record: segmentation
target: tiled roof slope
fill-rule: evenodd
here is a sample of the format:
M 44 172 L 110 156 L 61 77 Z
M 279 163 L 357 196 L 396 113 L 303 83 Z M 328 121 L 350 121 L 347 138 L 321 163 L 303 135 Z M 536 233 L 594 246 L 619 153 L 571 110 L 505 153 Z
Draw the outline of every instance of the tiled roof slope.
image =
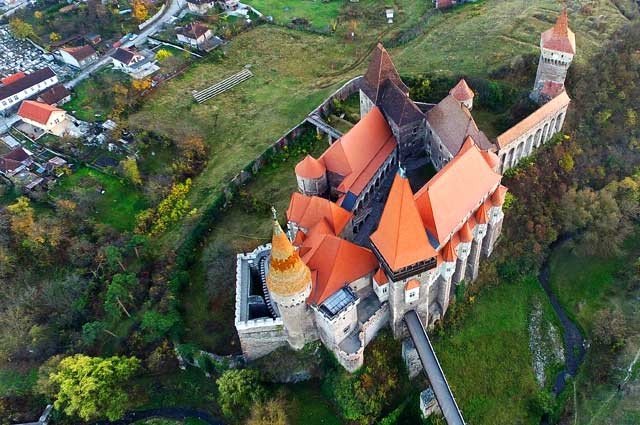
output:
M 63 111 L 60 109 L 52 106 L 45 103 L 34 101 L 26 100 L 21 103 L 18 111 L 18 115 L 23 118 L 29 119 L 33 121 L 37 122 L 41 124 L 46 124 L 49 120 L 52 113 L 58 111 Z
M 571 100 L 565 90 L 560 94 L 543 105 L 531 114 L 511 128 L 499 136 L 498 136 L 496 140 L 499 147 L 503 148 L 539 124 L 548 116 L 554 114 L 569 104 Z
M 273 219 L 273 229 L 272 242 L 269 271 L 267 275 L 267 286 L 270 292 L 279 296 L 290 296 L 303 292 L 311 280 L 311 274 L 309 268 L 303 263 L 298 254 L 282 229 L 278 221 Z
M 0 99 L 5 99 L 18 93 L 19 93 L 28 88 L 36 85 L 56 75 L 48 66 L 32 73 L 28 74 L 17 80 L 0 87 Z
M 295 168 L 295 174 L 300 177 L 312 179 L 316 179 L 322 177 L 326 173 L 326 169 L 324 165 L 318 160 L 314 158 L 310 155 L 307 155 L 304 159 L 297 164 Z
M 479 147 L 484 150 L 492 149 L 493 145 L 482 131 L 477 126 L 469 110 L 451 95 L 449 95 L 427 112 L 427 120 L 432 128 L 440 138 L 442 142 L 453 156 L 457 154 L 466 138 L 466 137 L 471 136 Z
M 308 229 L 312 227 L 322 219 L 325 219 L 331 228 L 333 234 L 338 235 L 343 229 L 346 224 L 351 218 L 353 214 L 334 203 L 326 199 L 315 196 L 306 196 L 296 192 L 292 194 L 287 214 L 288 220 L 296 223 L 301 227 Z
M 475 95 L 464 79 L 461 79 L 454 88 L 450 90 L 449 94 L 453 96 L 457 100 L 461 102 L 473 99 Z
M 357 196 L 375 174 L 384 161 L 393 151 L 397 145 L 396 141 L 383 115 L 376 106 L 371 111 L 366 115 L 347 133 L 340 138 L 324 152 L 320 159 L 328 171 L 332 172 L 345 177 L 338 189 L 344 193 L 351 192 Z
M 477 209 L 484 196 L 490 194 L 500 183 L 501 175 L 495 172 L 486 161 L 477 145 L 469 138 L 458 154 L 415 194 L 415 200 L 425 228 L 441 243 L 445 242 L 449 236 L 462 222 L 468 213 Z
M 409 90 L 407 86 L 402 81 L 389 54 L 380 42 L 378 43 L 372 54 L 368 69 L 364 76 L 362 89 L 373 102 L 377 104 L 381 91 L 382 85 L 386 80 L 390 80 L 398 86 L 403 93 L 408 94 Z
M 559 16 L 554 27 L 542 33 L 541 39 L 541 43 L 544 48 L 552 50 L 559 51 L 571 54 L 575 54 L 576 50 L 575 35 L 568 27 L 568 16 L 566 6 Z
M 389 118 L 399 126 L 403 126 L 410 123 L 424 119 L 424 115 L 407 94 L 402 91 L 392 80 L 387 80 L 383 83 L 379 102 L 379 106 L 387 117 Z
M 396 271 L 409 266 L 436 256 L 436 251 L 430 244 L 408 180 L 397 173 L 394 180 L 377 229 L 370 237 L 373 244 L 392 270 Z

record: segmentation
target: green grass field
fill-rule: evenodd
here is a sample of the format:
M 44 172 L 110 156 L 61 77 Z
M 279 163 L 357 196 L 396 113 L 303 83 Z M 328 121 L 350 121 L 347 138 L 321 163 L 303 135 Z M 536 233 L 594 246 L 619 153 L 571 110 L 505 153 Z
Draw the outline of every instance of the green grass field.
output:
M 62 178 L 58 186 L 54 188 L 51 194 L 54 198 L 69 198 L 68 191 L 75 191 L 85 192 L 89 196 L 95 196 L 95 208 L 90 214 L 88 218 L 110 225 L 119 230 L 130 230 L 134 227 L 136 214 L 145 208 L 146 204 L 140 192 L 135 189 L 132 185 L 120 178 L 105 174 L 87 167 L 82 167 L 69 176 Z M 104 194 L 99 193 L 104 189 Z
M 92 78 L 88 78 L 79 83 L 74 89 L 72 95 L 72 99 L 61 107 L 71 113 L 78 119 L 91 122 L 105 120 L 114 107 L 113 84 L 126 82 L 130 79 L 126 74 L 108 69 L 104 69 L 96 73 Z
M 332 24 L 336 19 L 341 7 L 346 0 L 334 0 L 327 2 L 316 0 L 256 0 L 251 3 L 251 5 L 266 16 L 272 16 L 275 22 L 284 25 L 289 24 L 293 18 L 304 18 L 308 20 L 312 28 L 323 30 L 329 30 Z
M 486 288 L 476 298 L 459 325 L 445 328 L 445 337 L 435 338 L 434 347 L 452 390 L 467 422 L 477 425 L 518 424 L 539 424 L 540 418 L 529 409 L 540 389 L 535 380 L 529 343 L 528 320 L 535 297 L 544 301 L 544 294 L 536 279 L 531 278 L 515 283 L 504 282 L 500 286 Z M 546 308 L 544 316 L 547 320 L 556 320 Z
M 627 370 L 640 352 L 640 322 L 638 312 L 638 301 L 640 289 L 616 274 L 635 262 L 640 255 L 640 239 L 637 232 L 625 243 L 625 251 L 621 256 L 609 258 L 582 255 L 576 252 L 569 243 L 553 253 L 551 265 L 551 283 L 561 302 L 586 332 L 589 340 L 594 324 L 594 318 L 597 311 L 607 308 L 620 311 L 624 318 L 627 331 L 627 338 L 625 346 L 620 353 L 616 355 L 613 364 L 613 376 L 606 382 L 597 382 L 592 376 L 594 368 L 598 368 L 589 355 L 576 380 L 576 423 L 594 425 L 602 424 L 613 425 L 628 425 L 640 423 L 640 377 L 637 372 L 639 363 L 635 366 L 636 373 L 631 373 L 624 391 L 619 392 L 616 385 L 627 376 Z

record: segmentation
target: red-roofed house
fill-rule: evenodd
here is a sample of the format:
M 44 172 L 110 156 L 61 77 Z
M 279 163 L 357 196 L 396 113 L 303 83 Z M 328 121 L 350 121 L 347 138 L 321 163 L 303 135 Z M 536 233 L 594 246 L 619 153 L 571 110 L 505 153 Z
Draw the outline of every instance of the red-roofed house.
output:
M 27 100 L 23 101 L 18 111 L 18 114 L 24 122 L 29 124 L 44 131 L 61 137 L 66 131 L 66 127 L 68 123 L 65 111 L 56 107 L 40 102 Z

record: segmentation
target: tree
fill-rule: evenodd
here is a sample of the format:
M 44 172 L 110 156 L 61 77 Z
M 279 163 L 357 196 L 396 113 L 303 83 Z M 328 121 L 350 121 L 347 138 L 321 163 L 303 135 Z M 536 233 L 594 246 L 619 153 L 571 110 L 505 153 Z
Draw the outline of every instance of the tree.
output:
M 119 274 L 114 275 L 112 280 L 107 289 L 104 302 L 104 308 L 107 313 L 113 317 L 118 317 L 120 310 L 124 312 L 127 317 L 131 317 L 126 305 L 132 306 L 133 302 L 133 290 L 138 286 L 139 282 L 135 275 L 131 273 Z
M 44 13 L 41 11 L 38 10 L 34 12 L 34 17 L 39 20 L 40 20 L 44 17 Z
M 152 86 L 152 82 L 150 78 L 144 78 L 146 79 L 142 79 L 138 80 L 136 79 L 132 81 L 132 88 L 138 92 L 141 92 L 150 89 Z
M 61 35 L 55 32 L 51 32 L 49 35 L 49 39 L 51 42 L 55 42 L 61 40 Z
M 23 40 L 29 37 L 35 37 L 35 33 L 31 24 L 25 22 L 18 18 L 15 18 L 10 21 L 9 27 L 12 34 L 17 38 Z
M 140 361 L 134 357 L 115 356 L 107 358 L 94 357 L 78 354 L 61 360 L 55 372 L 50 375 L 50 379 L 57 389 L 56 394 L 55 409 L 62 409 L 68 416 L 77 416 L 86 421 L 105 416 L 112 421 L 122 418 L 129 404 L 128 380 L 135 375 L 140 366 Z
M 82 339 L 83 343 L 89 346 L 93 345 L 100 336 L 105 333 L 114 337 L 117 337 L 117 335 L 110 331 L 106 329 L 106 323 L 99 321 L 95 321 L 93 322 L 89 322 L 84 324 L 82 328 Z
M 287 408 L 285 400 L 279 398 L 277 399 L 272 399 L 265 403 L 256 404 L 252 409 L 251 414 L 247 422 L 247 425 L 287 425 L 289 422 L 286 414 Z
M 123 174 L 125 178 L 126 178 L 132 183 L 136 185 L 141 185 L 142 181 L 138 167 L 137 162 L 134 158 L 125 158 L 120 162 L 120 166 Z
M 239 418 L 246 416 L 253 405 L 265 399 L 266 392 L 259 380 L 259 375 L 257 371 L 248 369 L 231 369 L 224 372 L 220 378 L 216 381 L 219 393 L 219 403 L 225 416 Z
M 159 49 L 156 54 L 155 57 L 155 59 L 161 62 L 173 56 L 173 53 L 170 51 L 166 49 Z
M 123 259 L 122 252 L 120 248 L 112 245 L 108 245 L 110 246 L 105 247 L 103 251 L 104 257 L 112 270 L 114 270 L 118 265 L 122 271 L 127 271 L 123 263 Z
M 139 22 L 143 22 L 148 18 L 149 14 L 146 4 L 143 0 L 134 0 L 132 3 L 132 16 Z

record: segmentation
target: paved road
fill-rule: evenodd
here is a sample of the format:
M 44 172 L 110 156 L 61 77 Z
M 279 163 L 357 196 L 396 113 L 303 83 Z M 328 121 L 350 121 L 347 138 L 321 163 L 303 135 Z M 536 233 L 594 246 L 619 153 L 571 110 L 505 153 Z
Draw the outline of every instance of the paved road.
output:
M 219 419 L 205 412 L 193 409 L 183 408 L 158 408 L 156 409 L 152 409 L 128 412 L 122 419 L 114 421 L 103 421 L 95 422 L 94 425 L 127 425 L 140 420 L 151 418 L 164 418 L 180 420 L 184 420 L 188 418 L 196 418 L 209 425 L 225 425 L 225 423 Z
M 466 425 L 455 400 L 424 328 L 415 310 L 411 310 L 404 315 L 404 319 L 406 323 L 424 368 L 432 387 L 441 410 L 448 425 Z
M 184 6 L 184 0 L 170 0 L 169 6 L 165 8 L 164 13 L 153 23 L 139 33 L 135 40 L 131 40 L 123 44 L 123 47 L 139 46 L 145 42 L 148 36 L 153 34 L 165 23 L 173 16 L 177 14 Z M 66 83 L 65 86 L 70 89 L 76 86 L 81 81 L 100 68 L 110 63 L 111 59 L 111 54 L 116 50 L 112 48 L 96 62 L 85 69 L 72 80 Z

